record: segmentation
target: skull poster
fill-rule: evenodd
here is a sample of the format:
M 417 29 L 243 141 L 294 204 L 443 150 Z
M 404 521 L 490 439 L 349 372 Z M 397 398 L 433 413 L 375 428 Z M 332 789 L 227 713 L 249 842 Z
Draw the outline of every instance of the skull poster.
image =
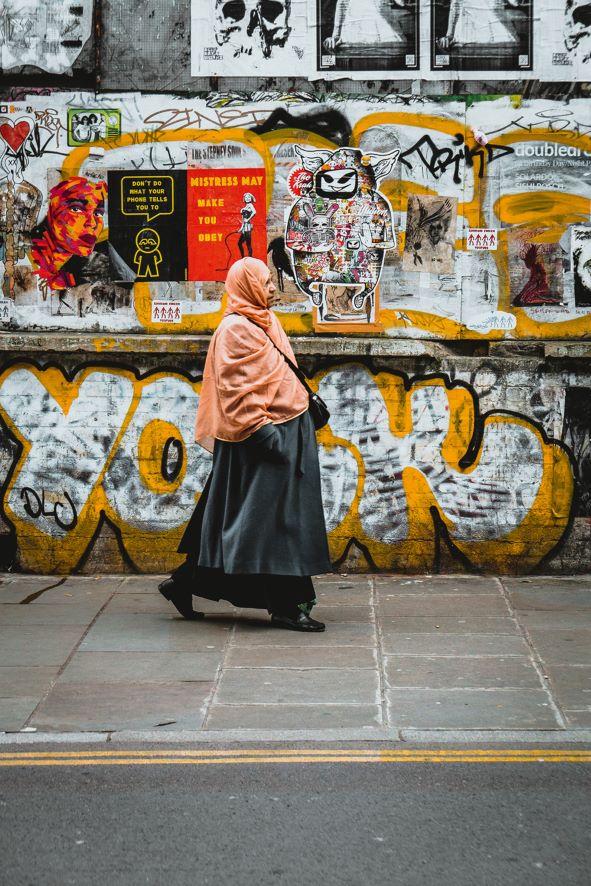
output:
M 309 12 L 310 0 L 192 0 L 191 13 L 191 73 L 195 76 L 306 76 L 313 71 L 313 27 Z
M 285 242 L 292 255 L 292 263 L 297 286 L 317 308 L 320 322 L 373 322 L 375 318 L 375 291 L 380 278 L 385 252 L 396 247 L 391 208 L 387 199 L 377 188 L 379 181 L 390 174 L 399 156 L 398 150 L 385 154 L 365 154 L 358 148 L 341 148 L 333 151 L 296 146 L 295 150 L 301 159 L 301 168 L 294 168 L 291 178 L 293 195 L 297 198 L 292 206 L 288 219 Z
M 333 73 L 338 76 L 363 77 L 369 72 L 379 72 L 381 76 L 400 76 L 418 70 L 420 65 L 419 34 L 420 0 L 368 0 L 364 4 L 353 0 L 317 0 L 318 55 L 317 62 L 319 71 Z

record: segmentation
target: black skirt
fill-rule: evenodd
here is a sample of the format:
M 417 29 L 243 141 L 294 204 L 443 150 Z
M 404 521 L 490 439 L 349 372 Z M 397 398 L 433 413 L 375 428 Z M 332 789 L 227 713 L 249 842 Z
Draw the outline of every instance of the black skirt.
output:
M 269 600 L 279 595 L 296 599 L 298 603 L 313 602 L 313 586 L 309 576 L 332 571 L 322 505 L 317 444 L 310 413 L 306 412 L 288 422 L 273 426 L 274 443 L 272 452 L 268 452 L 265 427 L 240 444 L 215 440 L 212 472 L 177 550 L 188 555 L 187 562 L 179 571 L 190 571 L 194 594 L 212 599 L 227 599 L 239 605 L 269 608 Z

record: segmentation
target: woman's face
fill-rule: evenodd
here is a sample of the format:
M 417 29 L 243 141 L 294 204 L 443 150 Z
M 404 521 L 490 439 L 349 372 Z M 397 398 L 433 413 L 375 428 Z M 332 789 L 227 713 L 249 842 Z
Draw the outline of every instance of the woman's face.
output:
M 279 303 L 280 297 L 277 291 L 275 286 L 272 281 L 271 274 L 269 273 L 264 285 L 267 296 L 267 307 L 270 308 L 275 305 Z

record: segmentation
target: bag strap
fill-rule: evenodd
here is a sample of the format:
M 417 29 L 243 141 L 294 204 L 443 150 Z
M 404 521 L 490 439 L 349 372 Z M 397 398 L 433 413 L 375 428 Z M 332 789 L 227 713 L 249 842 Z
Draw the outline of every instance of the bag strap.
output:
M 304 387 L 309 396 L 314 396 L 314 392 L 310 387 L 302 370 L 278 347 L 263 327 L 260 326 L 252 320 L 244 315 L 236 312 L 231 313 L 226 316 L 235 315 L 242 316 L 255 326 L 263 331 L 273 346 L 282 356 L 287 364 Z

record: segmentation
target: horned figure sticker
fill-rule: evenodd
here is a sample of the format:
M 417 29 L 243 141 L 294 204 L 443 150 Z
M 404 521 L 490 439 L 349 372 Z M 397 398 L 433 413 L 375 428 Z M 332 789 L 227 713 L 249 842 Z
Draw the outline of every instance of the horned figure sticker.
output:
M 339 314 L 351 314 L 356 320 L 364 307 L 368 323 L 372 319 L 374 304 L 374 292 L 379 281 L 386 251 L 396 246 L 390 203 L 377 189 L 377 183 L 391 172 L 399 156 L 398 150 L 385 154 L 366 154 L 357 148 L 340 148 L 333 151 L 295 146 L 305 172 L 294 178 L 301 184 L 291 192 L 298 198 L 292 207 L 287 224 L 286 247 L 291 250 L 296 283 L 318 309 L 320 321 L 334 320 L 334 291 L 339 290 Z M 351 309 L 343 309 L 343 296 Z

